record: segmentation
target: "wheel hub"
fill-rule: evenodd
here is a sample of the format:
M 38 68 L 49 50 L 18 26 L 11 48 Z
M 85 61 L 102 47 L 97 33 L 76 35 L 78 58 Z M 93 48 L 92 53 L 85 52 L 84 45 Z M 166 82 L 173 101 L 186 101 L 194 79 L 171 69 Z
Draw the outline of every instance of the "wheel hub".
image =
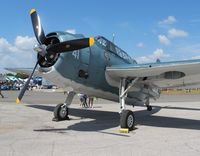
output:
M 67 111 L 65 107 L 61 107 L 60 113 L 59 113 L 62 118 L 63 116 L 63 118 L 67 115 Z
M 133 116 L 131 115 L 129 115 L 127 119 L 127 125 L 129 128 L 133 126 L 134 120 Z

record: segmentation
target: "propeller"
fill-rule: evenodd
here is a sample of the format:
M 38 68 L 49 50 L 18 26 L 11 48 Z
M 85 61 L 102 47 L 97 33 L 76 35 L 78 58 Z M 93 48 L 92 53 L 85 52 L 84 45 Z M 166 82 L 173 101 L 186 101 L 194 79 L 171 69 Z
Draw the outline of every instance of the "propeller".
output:
M 36 38 L 40 45 L 45 43 L 45 39 L 46 40 L 45 34 L 42 27 L 40 20 L 40 18 L 37 14 L 36 10 L 34 9 L 33 8 L 30 12 L 31 19 L 33 27 L 33 28 Z
M 46 52 L 51 51 L 52 51 L 56 53 L 60 53 L 70 51 L 72 51 L 85 48 L 87 47 L 91 47 L 94 43 L 94 41 L 95 43 L 94 38 L 82 38 L 84 39 L 79 39 L 67 41 L 55 44 L 48 46 L 46 50 L 48 51 Z
M 46 49 L 47 53 L 51 51 L 53 51 L 55 53 L 59 53 L 71 51 L 85 48 L 93 46 L 95 42 L 94 38 L 84 38 L 82 39 L 78 39 L 67 41 L 66 41 L 59 43 L 51 45 Z M 33 28 L 36 38 L 40 45 L 45 44 L 46 37 L 44 32 L 40 21 L 40 17 L 37 14 L 36 10 L 34 9 L 32 9 L 30 13 L 32 22 Z
M 31 74 L 26 82 L 24 86 L 20 92 L 20 93 L 17 98 L 16 100 L 16 104 L 20 104 L 21 102 L 22 97 L 23 99 L 24 94 L 28 87 L 31 79 L 36 69 L 39 62 L 39 61 L 38 59 L 37 63 L 36 63 L 34 68 Z
M 19 95 L 16 100 L 16 104 L 17 104 L 21 103 L 22 97 L 23 99 L 24 94 L 28 87 L 31 79 L 41 59 L 46 58 L 48 58 L 48 54 L 56 54 L 68 52 L 75 50 L 77 50 L 93 46 L 95 42 L 94 38 L 86 38 L 71 40 L 58 43 L 55 44 L 45 45 L 46 43 L 45 42 L 47 38 L 42 27 L 40 19 L 35 9 L 32 9 L 30 12 L 31 19 L 34 33 L 39 45 L 35 46 L 33 50 L 37 51 L 39 56 L 37 61 L 32 72 L 21 91 L 20 91 Z

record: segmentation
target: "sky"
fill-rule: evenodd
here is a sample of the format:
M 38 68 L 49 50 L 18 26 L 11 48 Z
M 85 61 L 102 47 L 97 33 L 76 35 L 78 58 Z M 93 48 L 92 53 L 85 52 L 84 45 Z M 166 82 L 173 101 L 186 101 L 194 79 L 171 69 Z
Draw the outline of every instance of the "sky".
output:
M 33 67 L 36 60 L 36 52 L 33 51 L 33 46 L 37 43 L 33 33 L 31 21 L 29 13 L 32 8 L 35 8 L 40 16 L 43 27 L 46 34 L 55 31 L 66 31 L 83 34 L 87 37 L 101 35 L 112 41 L 113 34 L 115 34 L 115 44 L 125 51 L 139 63 L 155 62 L 158 57 L 162 61 L 168 61 L 194 59 L 200 59 L 200 0 L 181 0 L 177 1 L 171 0 L 125 0 L 121 1 L 111 0 L 60 0 L 20 0 L 16 1 L 10 0 L 1 1 L 0 10 L 0 73 L 5 72 L 4 68 L 9 67 Z

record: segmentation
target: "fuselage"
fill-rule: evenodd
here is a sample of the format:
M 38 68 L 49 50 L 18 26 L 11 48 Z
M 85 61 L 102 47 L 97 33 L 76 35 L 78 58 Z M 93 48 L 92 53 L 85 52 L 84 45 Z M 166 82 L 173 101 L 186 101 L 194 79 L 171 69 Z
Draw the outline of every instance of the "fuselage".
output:
M 85 48 L 83 49 L 65 53 L 61 54 L 55 64 L 51 68 L 50 72 L 44 72 L 44 77 L 45 77 L 57 85 L 67 90 L 72 90 L 78 93 L 83 93 L 88 95 L 115 101 L 118 101 L 119 95 L 119 90 L 117 86 L 110 85 L 108 78 L 106 76 L 106 67 L 108 66 L 120 64 L 126 64 L 137 63 L 130 56 L 118 47 L 103 37 L 99 36 L 95 38 L 95 45 L 89 48 Z M 56 36 L 61 41 L 65 41 L 85 37 L 82 35 L 75 35 L 67 33 L 61 33 Z

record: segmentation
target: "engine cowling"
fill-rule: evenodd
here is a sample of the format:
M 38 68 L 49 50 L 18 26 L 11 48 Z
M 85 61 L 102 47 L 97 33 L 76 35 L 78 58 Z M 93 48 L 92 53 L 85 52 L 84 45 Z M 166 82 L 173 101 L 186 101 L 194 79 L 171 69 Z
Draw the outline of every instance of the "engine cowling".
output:
M 60 55 L 59 53 L 56 53 L 52 51 L 50 51 L 43 56 L 42 55 L 38 53 L 37 57 L 39 61 L 39 65 L 44 68 L 50 67 L 54 65 L 58 59 Z M 58 38 L 59 37 L 52 36 L 54 37 L 49 37 L 45 40 L 45 44 L 47 47 L 53 44 L 61 43 L 60 42 Z

